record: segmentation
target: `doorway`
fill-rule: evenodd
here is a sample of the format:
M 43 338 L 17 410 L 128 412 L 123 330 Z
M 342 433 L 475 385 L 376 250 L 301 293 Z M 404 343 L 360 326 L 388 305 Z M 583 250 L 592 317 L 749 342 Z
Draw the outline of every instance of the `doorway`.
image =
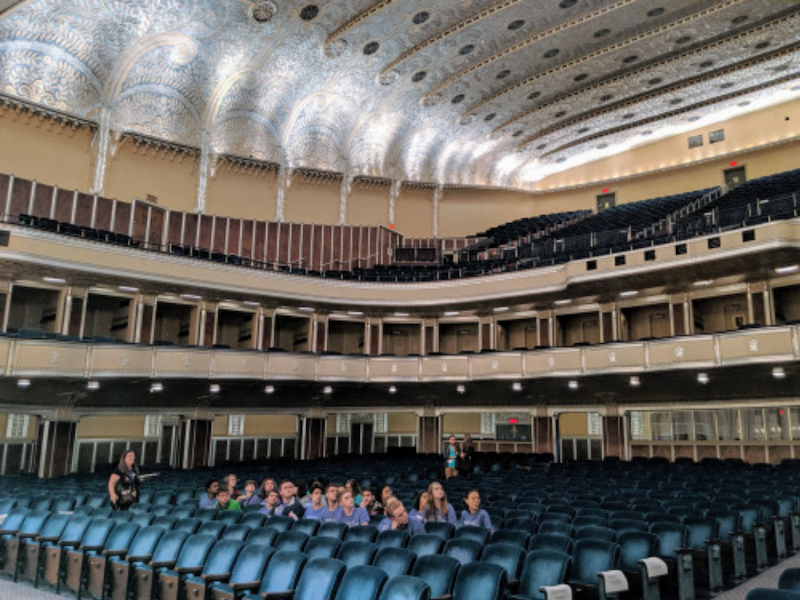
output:
M 361 422 L 357 423 L 351 423 L 350 450 L 351 453 L 361 455 L 373 453 L 374 443 L 374 424 L 370 422 Z
M 741 166 L 724 170 L 724 175 L 725 185 L 730 189 L 737 187 L 747 181 L 746 176 L 745 167 Z

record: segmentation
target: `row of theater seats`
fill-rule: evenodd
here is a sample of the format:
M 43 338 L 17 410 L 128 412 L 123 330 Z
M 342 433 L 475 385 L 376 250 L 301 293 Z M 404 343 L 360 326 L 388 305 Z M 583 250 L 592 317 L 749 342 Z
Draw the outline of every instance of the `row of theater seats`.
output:
M 779 575 L 778 588 L 754 588 L 747 593 L 746 600 L 800 600 L 800 568 L 785 568 Z
M 460 255 L 467 259 L 479 252 L 486 249 L 497 248 L 502 245 L 512 243 L 528 242 L 535 238 L 544 236 L 569 226 L 591 215 L 591 210 L 578 210 L 527 217 L 496 226 L 475 235 L 480 239 L 463 250 Z

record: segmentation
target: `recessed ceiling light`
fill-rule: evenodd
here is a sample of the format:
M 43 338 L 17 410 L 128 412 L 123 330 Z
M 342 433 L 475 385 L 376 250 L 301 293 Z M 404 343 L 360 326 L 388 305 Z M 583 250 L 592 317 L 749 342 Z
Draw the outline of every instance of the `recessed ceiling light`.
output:
M 559 305 L 564 305 L 569 304 L 573 301 L 570 299 L 561 299 L 555 301 L 554 304 Z
M 493 308 L 494 312 L 504 312 L 509 310 L 509 307 L 502 306 L 504 307 L 495 307 L 494 310 Z
M 640 380 L 639 376 L 630 376 L 629 385 L 632 387 L 639 387 L 641 383 Z
M 626 291 L 620 292 L 620 297 L 630 297 L 635 296 L 639 294 L 639 290 L 628 290 Z
M 397 390 L 396 386 L 391 385 L 388 389 L 389 394 L 394 394 L 398 391 Z
M 798 265 L 789 265 L 791 266 L 787 266 L 776 268 L 775 271 L 776 273 L 781 274 L 786 274 L 793 273 L 797 271 L 798 271 Z
M 693 281 L 693 285 L 697 287 L 710 286 L 713 282 L 713 280 L 699 280 L 694 282 Z
M 219 393 L 221 389 L 219 384 L 211 384 L 209 387 L 209 392 L 212 394 L 217 394 Z
M 59 284 L 65 284 L 66 280 L 62 278 L 52 277 L 46 276 L 48 277 L 43 277 L 43 281 L 50 283 Z
M 202 298 L 198 295 L 192 294 L 181 294 L 181 297 L 188 300 L 199 300 Z
M 778 379 L 783 379 L 787 376 L 783 367 L 774 367 L 772 370 L 772 374 L 773 378 Z
M 243 302 L 243 304 L 256 307 L 260 306 L 260 303 L 256 301 L 253 301 L 247 300 Z
M 19 379 L 17 382 L 18 387 L 25 389 L 26 388 L 30 387 L 31 383 L 31 379 Z
M 460 311 L 446 311 L 442 314 L 444 314 L 444 316 L 458 316 L 460 313 Z
M 300 311 L 309 312 L 313 312 L 315 308 L 306 306 L 300 306 L 299 309 Z
M 332 386 L 325 386 L 322 391 L 323 391 L 324 394 L 329 395 L 333 393 L 333 389 Z
M 458 386 L 457 384 L 456 391 L 460 394 L 464 394 L 466 390 L 465 386 L 460 384 Z
M 273 394 L 275 391 L 275 387 L 272 385 L 266 385 L 264 391 L 268 394 Z
M 138 287 L 128 286 L 120 286 L 117 288 L 121 291 L 131 293 L 135 293 L 139 292 L 139 288 Z
M 404 312 L 396 312 L 395 311 L 394 316 L 399 317 L 406 317 L 410 316 L 410 313 Z
M 577 380 L 569 380 L 568 385 L 569 389 L 575 390 L 579 388 L 579 384 Z
M 523 387 L 521 382 L 514 382 L 512 385 L 512 387 L 513 391 L 518 392 L 522 391 Z
M 698 373 L 697 376 L 697 382 L 704 385 L 706 384 L 710 381 L 709 377 L 707 373 Z
M 100 385 L 99 381 L 93 380 L 89 380 L 91 381 L 88 381 L 86 386 L 87 390 L 91 391 L 95 391 L 99 389 Z
M 162 383 L 158 382 L 155 382 L 150 385 L 150 392 L 153 393 L 157 393 L 162 392 L 164 388 Z
M 361 311 L 357 311 L 352 310 L 348 311 L 347 310 L 347 315 L 354 316 L 362 316 L 365 314 Z

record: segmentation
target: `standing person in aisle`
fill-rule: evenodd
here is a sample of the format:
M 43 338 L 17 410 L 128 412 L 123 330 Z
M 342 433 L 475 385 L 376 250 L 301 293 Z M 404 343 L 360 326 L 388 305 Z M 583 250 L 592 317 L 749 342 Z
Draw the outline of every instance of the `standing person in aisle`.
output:
M 457 464 L 461 453 L 461 449 L 457 443 L 454 435 L 450 435 L 448 444 L 445 447 L 443 454 L 445 461 L 445 478 L 449 479 L 458 475 Z

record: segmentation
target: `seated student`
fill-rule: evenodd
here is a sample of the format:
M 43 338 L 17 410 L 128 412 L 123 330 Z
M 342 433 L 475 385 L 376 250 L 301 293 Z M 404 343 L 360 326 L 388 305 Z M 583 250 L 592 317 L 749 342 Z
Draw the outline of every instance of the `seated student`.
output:
M 238 479 L 235 474 L 229 474 L 223 478 L 223 484 L 229 491 L 230 495 L 232 499 L 237 500 L 243 493 L 237 489 Z
M 394 496 L 393 489 L 387 484 L 383 484 L 378 490 L 377 498 L 380 503 L 385 507 L 388 499 Z
M 418 522 L 424 524 L 424 509 L 427 505 L 428 499 L 427 491 L 422 491 L 416 497 L 414 506 L 416 507 L 408 514 L 409 520 Z
M 198 509 L 212 508 L 216 502 L 216 496 L 218 491 L 219 485 L 218 481 L 215 479 L 207 480 L 206 487 L 207 497 L 201 498 L 198 504 Z
M 245 485 L 244 492 L 237 500 L 241 506 L 254 505 L 260 505 L 264 500 L 256 493 L 257 483 L 255 480 L 247 480 Z
M 339 486 L 334 483 L 329 483 L 325 488 L 325 498 L 327 502 L 327 508 L 319 520 L 323 523 L 330 522 L 339 522 L 339 516 L 342 510 L 338 500 L 339 490 Z
M 345 483 L 345 488 L 350 491 L 353 496 L 356 505 L 361 505 L 362 499 L 362 492 L 360 483 L 356 479 L 352 478 Z
M 273 514 L 288 516 L 296 520 L 304 517 L 305 510 L 297 497 L 297 488 L 292 480 L 283 480 L 280 485 L 279 492 L 281 503 L 275 510 Z
M 362 499 L 360 503 L 361 507 L 365 508 L 370 515 L 383 514 L 383 507 L 380 502 L 378 502 L 370 488 L 364 488 L 362 491 Z
M 448 503 L 445 491 L 440 482 L 432 482 L 429 486 L 427 492 L 428 500 L 423 512 L 425 522 L 448 522 L 455 526 L 457 523 L 456 509 Z
M 355 505 L 355 501 L 352 492 L 346 489 L 340 491 L 338 499 L 341 506 L 341 510 L 338 522 L 343 523 L 349 527 L 364 525 L 369 525 L 370 521 L 370 517 L 366 510 L 362 507 Z
M 485 528 L 493 533 L 493 528 L 490 517 L 486 511 L 480 508 L 481 500 L 480 494 L 477 489 L 472 489 L 466 494 L 465 501 L 468 508 L 461 513 L 462 526 L 476 526 Z
M 264 479 L 259 487 L 258 495 L 263 499 L 267 499 L 267 494 L 271 491 L 277 491 L 277 487 L 276 483 L 274 479 L 269 477 Z
M 267 493 L 267 497 L 262 503 L 262 507 L 259 511 L 260 514 L 264 514 L 271 517 L 275 514 L 275 510 L 280 504 L 280 496 L 276 490 L 272 490 Z
M 378 524 L 378 531 L 396 530 L 407 531 L 411 536 L 425 532 L 424 524 L 419 520 L 410 519 L 402 502 L 395 497 L 390 497 L 387 502 L 385 509 L 387 516 Z
M 218 489 L 216 502 L 213 507 L 213 508 L 220 511 L 242 511 L 240 504 L 235 500 L 231 499 L 229 490 L 225 487 L 221 487 Z
M 311 500 L 305 506 L 304 518 L 309 519 L 322 520 L 328 508 L 324 500 L 323 489 L 322 485 L 318 482 L 313 482 L 307 497 Z

